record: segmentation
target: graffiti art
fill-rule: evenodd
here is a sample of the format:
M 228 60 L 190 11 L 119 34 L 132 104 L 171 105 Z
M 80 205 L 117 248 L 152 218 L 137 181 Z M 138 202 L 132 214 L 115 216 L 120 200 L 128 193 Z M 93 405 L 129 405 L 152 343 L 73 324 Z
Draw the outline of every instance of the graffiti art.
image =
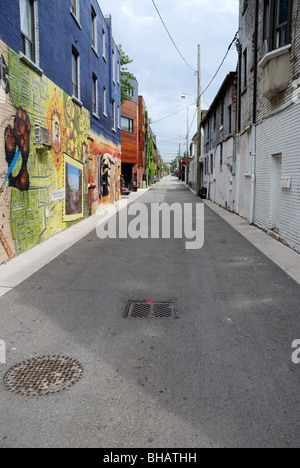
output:
M 116 166 L 114 160 L 110 154 L 109 153 L 105 153 L 105 154 L 101 156 L 100 163 L 100 189 L 101 197 L 105 197 L 109 196 L 110 192 L 110 186 L 111 172 L 112 166 Z
M 14 129 L 9 125 L 6 129 L 4 134 L 6 159 L 8 166 L 8 174 L 9 186 L 14 187 L 21 191 L 29 191 L 29 176 L 27 168 L 27 164 L 29 155 L 30 143 L 30 136 L 31 126 L 29 117 L 26 111 L 21 107 L 19 107 L 14 120 Z M 21 164 L 17 164 L 21 156 Z M 14 175 L 14 171 L 18 173 Z
M 72 221 L 83 217 L 83 165 L 74 160 L 66 155 L 65 156 L 64 161 L 65 183 L 66 195 L 65 199 L 64 220 L 67 221 Z
M 0 87 L 4 90 L 5 94 L 8 94 L 10 89 L 9 81 L 8 76 L 9 78 L 9 71 L 7 66 L 3 55 L 1 55 L 0 60 Z

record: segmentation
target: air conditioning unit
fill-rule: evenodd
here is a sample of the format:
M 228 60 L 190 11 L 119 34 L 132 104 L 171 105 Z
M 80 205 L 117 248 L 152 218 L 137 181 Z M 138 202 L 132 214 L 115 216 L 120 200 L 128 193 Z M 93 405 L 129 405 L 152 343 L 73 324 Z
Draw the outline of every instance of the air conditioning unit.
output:
M 45 128 L 40 126 L 35 126 L 35 140 L 36 148 L 39 149 L 43 149 L 48 150 L 46 149 L 51 149 L 52 146 L 51 143 L 49 131 Z

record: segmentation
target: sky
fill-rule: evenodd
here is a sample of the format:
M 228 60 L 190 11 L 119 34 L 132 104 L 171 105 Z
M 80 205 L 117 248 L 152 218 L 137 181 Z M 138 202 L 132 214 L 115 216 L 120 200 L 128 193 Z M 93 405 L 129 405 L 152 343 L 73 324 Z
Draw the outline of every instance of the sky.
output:
M 218 69 L 238 29 L 238 18 L 239 0 L 153 0 L 115 0 L 97 0 L 104 15 L 110 13 L 112 17 L 113 37 L 117 44 L 121 44 L 124 51 L 133 61 L 128 67 L 129 71 L 136 76 L 139 86 L 139 95 L 143 95 L 151 122 L 151 127 L 157 138 L 157 145 L 163 159 L 167 163 L 172 161 L 178 154 L 180 145 L 181 153 L 186 150 L 187 140 L 187 124 L 189 120 L 189 143 L 197 130 L 196 104 L 197 100 L 197 65 L 198 43 L 201 47 L 201 90 L 205 89 Z M 224 64 L 213 82 L 201 99 L 202 109 L 208 109 L 228 73 L 237 69 L 237 50 L 233 44 Z M 177 51 L 161 21 L 155 8 L 154 2 L 166 26 L 181 55 Z M 183 93 L 187 94 L 185 101 L 181 97 Z M 172 117 L 164 118 L 174 113 Z

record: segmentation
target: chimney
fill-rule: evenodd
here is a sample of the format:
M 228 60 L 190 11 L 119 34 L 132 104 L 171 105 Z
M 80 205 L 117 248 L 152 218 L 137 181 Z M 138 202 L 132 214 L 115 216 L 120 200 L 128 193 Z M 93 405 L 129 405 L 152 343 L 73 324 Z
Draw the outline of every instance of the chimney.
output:
M 111 28 L 112 26 L 112 18 L 111 14 L 108 14 L 107 16 L 106 14 L 104 18 L 107 25 L 107 26 Z

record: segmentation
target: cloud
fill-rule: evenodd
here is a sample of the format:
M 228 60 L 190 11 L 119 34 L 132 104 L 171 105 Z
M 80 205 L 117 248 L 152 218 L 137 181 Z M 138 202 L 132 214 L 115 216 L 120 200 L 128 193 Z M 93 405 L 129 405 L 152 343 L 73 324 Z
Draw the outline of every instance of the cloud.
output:
M 239 7 L 239 1 L 237 0 L 225 0 L 227 1 L 223 1 L 220 8 L 218 8 L 217 12 L 220 13 L 233 13 L 233 14 L 237 12 Z
M 120 8 L 122 13 L 131 21 L 137 23 L 135 24 L 140 24 L 144 25 L 144 24 L 153 22 L 155 20 L 154 16 L 145 16 L 138 13 L 137 4 L 137 2 L 131 2 L 125 1 L 127 2 L 122 3 L 121 8 Z
M 192 97 L 186 102 L 181 99 L 182 92 L 196 96 L 197 92 L 197 78 L 184 62 L 174 47 L 159 18 L 151 0 L 99 0 L 101 10 L 112 14 L 113 24 L 113 37 L 117 43 L 121 43 L 124 51 L 133 61 L 128 68 L 136 77 L 139 84 L 139 94 L 143 95 L 150 118 L 155 121 L 176 112 L 194 101 Z M 223 58 L 238 28 L 239 8 L 239 0 L 154 0 L 167 27 L 177 46 L 188 63 L 195 69 L 197 68 L 197 45 L 201 43 L 201 72 L 202 90 L 210 82 Z M 177 155 L 180 140 L 183 148 L 182 135 L 186 135 L 187 111 L 185 110 L 152 126 L 157 136 L 158 146 L 166 160 L 170 160 Z M 228 72 L 236 69 L 237 61 L 237 54 L 234 49 L 229 53 L 224 65 L 203 98 L 202 103 L 203 107 L 208 108 Z M 159 137 L 163 134 L 171 135 L 168 143 Z M 195 107 L 190 107 L 190 120 L 192 123 Z M 191 136 L 196 132 L 196 119 L 191 129 Z

